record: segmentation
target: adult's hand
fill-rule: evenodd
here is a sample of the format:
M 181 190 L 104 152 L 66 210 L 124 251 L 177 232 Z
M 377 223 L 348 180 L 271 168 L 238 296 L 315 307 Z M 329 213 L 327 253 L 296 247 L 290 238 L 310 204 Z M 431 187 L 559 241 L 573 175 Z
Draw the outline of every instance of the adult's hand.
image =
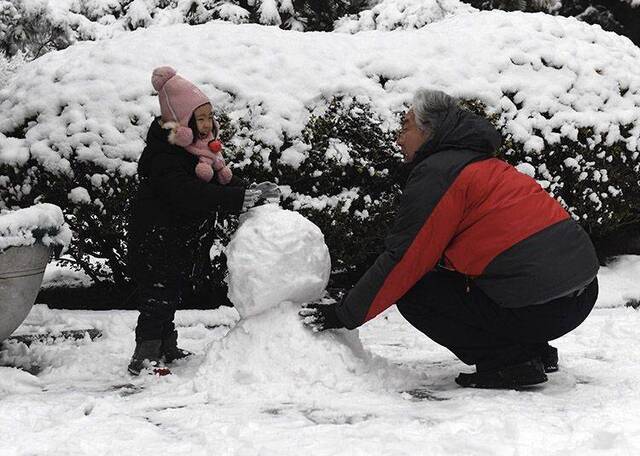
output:
M 310 303 L 302 307 L 299 312 L 299 315 L 302 319 L 303 324 L 315 332 L 324 331 L 330 329 L 338 329 L 346 327 L 339 319 L 336 312 L 335 302 L 330 304 Z

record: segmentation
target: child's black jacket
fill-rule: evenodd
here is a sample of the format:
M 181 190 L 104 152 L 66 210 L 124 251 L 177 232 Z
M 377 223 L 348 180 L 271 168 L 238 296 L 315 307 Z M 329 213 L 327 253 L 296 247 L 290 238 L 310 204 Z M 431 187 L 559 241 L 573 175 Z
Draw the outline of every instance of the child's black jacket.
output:
M 164 276 L 188 275 L 198 254 L 200 227 L 207 221 L 215 218 L 218 213 L 240 213 L 244 198 L 245 182 L 234 176 L 231 182 L 225 186 L 218 184 L 215 178 L 209 183 L 199 180 L 194 171 L 199 159 L 181 147 L 170 144 L 168 140 L 169 131 L 160 126 L 159 119 L 155 119 L 151 125 L 147 137 L 147 144 L 138 162 L 139 187 L 133 201 L 128 237 L 128 252 L 132 275 L 137 282 L 147 279 L 161 281 L 157 276 L 161 269 Z

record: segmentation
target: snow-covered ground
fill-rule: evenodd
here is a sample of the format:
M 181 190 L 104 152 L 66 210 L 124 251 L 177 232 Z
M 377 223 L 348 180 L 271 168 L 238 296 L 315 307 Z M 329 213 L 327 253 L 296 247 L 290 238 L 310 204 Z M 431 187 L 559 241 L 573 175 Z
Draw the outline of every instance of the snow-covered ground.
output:
M 601 290 L 598 306 L 579 329 L 555 342 L 561 353 L 561 371 L 550 375 L 550 382 L 529 391 L 488 391 L 460 389 L 452 380 L 459 371 L 471 371 L 451 354 L 416 331 L 393 308 L 359 330 L 363 350 L 354 334 L 311 334 L 302 328 L 286 308 L 279 310 L 289 316 L 271 321 L 247 320 L 226 337 L 239 318 L 235 310 L 179 311 L 176 319 L 184 346 L 198 355 L 178 365 L 171 376 L 131 378 L 125 368 L 132 350 L 136 311 L 55 311 L 37 304 L 19 333 L 95 328 L 104 332 L 100 339 L 26 345 L 6 342 L 0 352 L 0 364 L 14 364 L 39 374 L 35 375 L 10 367 L 0 367 L 0 455 L 168 454 L 219 455 L 366 455 L 631 455 L 640 452 L 640 366 L 639 311 L 623 306 L 624 300 L 640 298 L 640 256 L 626 256 L 600 272 Z

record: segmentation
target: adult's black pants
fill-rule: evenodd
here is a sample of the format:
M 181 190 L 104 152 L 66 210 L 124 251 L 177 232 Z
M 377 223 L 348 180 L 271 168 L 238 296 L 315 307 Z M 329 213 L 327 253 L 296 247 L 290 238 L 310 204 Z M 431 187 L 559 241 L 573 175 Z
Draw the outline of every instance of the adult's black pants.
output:
M 426 274 L 397 304 L 400 313 L 416 328 L 434 341 L 450 350 L 463 362 L 470 365 L 475 364 L 479 371 L 494 369 L 529 360 L 538 356 L 549 342 L 566 334 L 581 324 L 592 310 L 598 295 L 597 277 L 580 294 L 556 299 L 547 303 L 518 308 L 505 308 L 492 301 L 485 293 L 459 273 L 439 269 Z

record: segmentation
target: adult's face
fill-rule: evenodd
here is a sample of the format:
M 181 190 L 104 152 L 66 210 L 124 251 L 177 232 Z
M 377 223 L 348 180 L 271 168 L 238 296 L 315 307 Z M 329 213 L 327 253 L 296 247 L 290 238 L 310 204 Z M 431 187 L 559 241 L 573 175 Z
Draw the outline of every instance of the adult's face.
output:
M 397 142 L 403 153 L 406 162 L 412 162 L 417 151 L 430 137 L 431 133 L 423 131 L 417 126 L 413 109 L 410 109 L 404 116 L 402 128 L 398 137 Z

